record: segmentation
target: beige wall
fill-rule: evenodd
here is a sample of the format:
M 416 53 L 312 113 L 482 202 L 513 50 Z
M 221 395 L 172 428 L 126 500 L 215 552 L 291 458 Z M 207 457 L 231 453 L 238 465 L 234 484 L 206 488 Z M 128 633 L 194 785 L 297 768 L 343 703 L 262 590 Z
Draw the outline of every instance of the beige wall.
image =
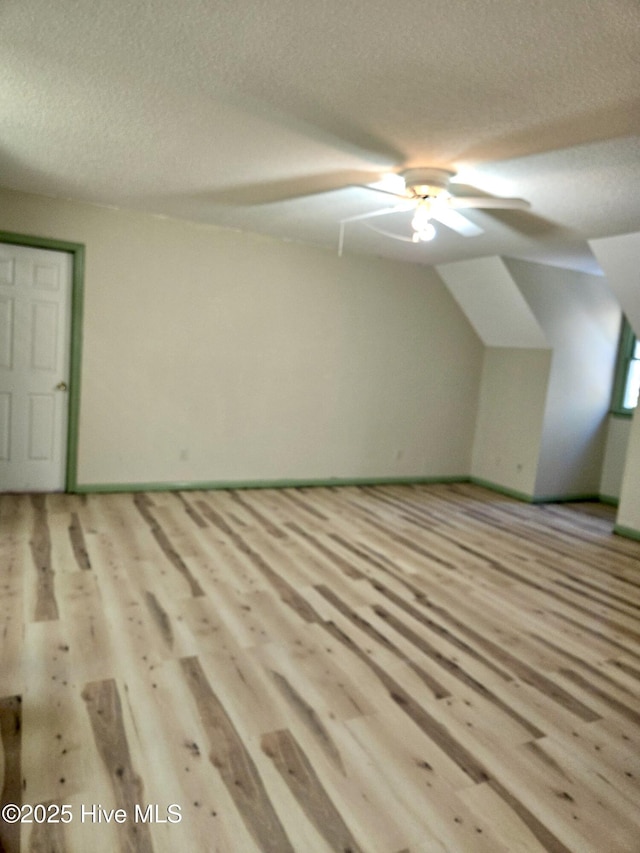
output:
M 627 317 L 636 335 L 640 335 L 640 231 L 611 237 L 606 237 L 589 241 L 590 247 L 619 301 L 623 311 Z
M 631 423 L 630 432 L 620 498 L 616 522 L 620 529 L 624 532 L 631 532 L 640 538 L 640 489 L 638 472 L 640 472 L 640 419 L 636 410 Z
M 532 499 L 552 500 L 599 494 L 599 490 L 620 320 L 620 307 L 605 278 L 523 261 L 490 258 L 441 266 L 437 269 L 487 345 L 484 357 L 472 468 L 472 477 Z
M 604 271 L 636 335 L 640 335 L 640 232 L 590 241 L 590 245 L 600 265 Z M 631 426 L 620 497 L 617 519 L 618 526 L 640 538 L 640 424 L 636 413 Z
M 481 343 L 436 274 L 426 268 L 363 257 L 338 258 L 330 251 L 200 225 L 9 192 L 0 192 L 0 229 L 86 244 L 86 275 L 78 482 L 84 484 L 281 480 L 409 476 L 462 476 L 469 475 L 482 352 Z
M 602 500 L 617 502 L 620 496 L 624 472 L 631 425 L 631 418 L 610 415 L 608 419 L 605 452 L 601 474 L 599 493 Z
M 472 477 L 529 497 L 533 496 L 537 469 L 546 394 L 551 362 L 550 350 L 501 347 L 487 347 L 484 354 L 479 406 L 473 452 Z
M 438 265 L 436 269 L 484 344 L 489 347 L 536 349 L 550 347 L 544 332 L 520 291 L 504 259 L 495 256 Z
M 536 499 L 598 495 L 611 397 L 620 322 L 620 306 L 605 278 L 523 261 L 509 260 L 507 265 L 523 295 L 544 331 L 546 338 L 553 349 L 552 365 L 549 377 L 535 490 Z

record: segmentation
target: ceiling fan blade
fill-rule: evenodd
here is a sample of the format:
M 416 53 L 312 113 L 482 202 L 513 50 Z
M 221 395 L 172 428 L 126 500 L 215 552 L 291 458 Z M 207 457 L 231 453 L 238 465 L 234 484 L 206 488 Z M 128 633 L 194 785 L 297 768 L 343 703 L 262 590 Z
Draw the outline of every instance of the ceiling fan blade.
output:
M 391 208 L 384 208 L 380 210 L 372 211 L 343 219 L 340 222 L 339 237 L 338 252 L 338 256 L 342 257 L 344 242 L 345 228 L 345 224 L 364 220 L 384 215 L 403 212 L 407 210 L 406 206 L 402 205 L 397 205 Z
M 481 197 L 452 197 L 449 201 L 450 207 L 457 209 L 466 208 L 489 209 L 512 209 L 525 210 L 531 207 L 530 203 L 523 199 L 517 198 L 503 198 L 487 196 Z
M 341 220 L 341 223 L 348 223 L 367 219 L 383 215 L 385 215 L 404 212 L 411 209 L 402 205 L 397 205 L 391 208 L 385 208 L 345 218 Z
M 432 218 L 436 220 L 452 230 L 464 236 L 468 237 L 477 236 L 484 233 L 483 229 L 463 216 L 455 210 L 447 208 L 439 208 L 432 212 Z
M 275 203 L 362 186 L 369 180 L 379 180 L 380 172 L 340 171 L 330 173 L 284 179 L 254 184 L 234 186 L 207 192 L 206 199 L 214 204 L 237 206 L 250 206 Z
M 388 237 L 405 242 L 416 243 L 416 241 L 413 237 L 408 237 L 392 232 L 379 228 L 369 223 L 365 223 L 366 227 L 384 236 Z
M 358 188 L 380 193 L 394 197 L 403 200 L 410 201 L 414 200 L 405 194 L 394 192 L 392 190 L 384 189 L 383 188 L 365 184 L 353 185 Z

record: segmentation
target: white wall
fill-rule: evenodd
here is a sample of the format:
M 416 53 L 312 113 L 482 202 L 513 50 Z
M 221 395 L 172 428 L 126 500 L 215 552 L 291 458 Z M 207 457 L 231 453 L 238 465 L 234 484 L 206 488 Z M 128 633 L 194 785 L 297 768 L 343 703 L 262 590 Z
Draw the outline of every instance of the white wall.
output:
M 488 347 L 531 348 L 545 348 L 549 346 L 543 331 L 517 286 L 504 260 L 496 256 L 439 265 L 436 269 L 483 342 Z
M 614 372 L 620 322 L 620 307 L 605 278 L 528 262 L 509 260 L 507 265 L 553 349 L 535 489 L 536 499 L 598 495 Z
M 529 498 L 534 494 L 547 389 L 551 364 L 551 350 L 501 347 L 489 347 L 485 349 L 472 461 L 471 477 Z
M 606 424 L 610 402 L 621 309 L 604 278 L 538 264 L 497 258 L 486 258 L 439 266 L 438 271 L 486 345 L 472 464 L 472 477 L 532 499 L 550 499 L 599 494 Z
M 551 359 L 551 351 L 543 331 L 502 258 L 488 257 L 437 266 L 437 271 L 485 345 L 471 471 L 473 479 L 527 498 L 533 498 Z
M 85 243 L 87 251 L 78 482 L 82 484 L 282 480 L 409 476 L 465 476 L 469 473 L 482 355 L 481 343 L 436 274 L 422 267 L 363 257 L 339 257 L 322 249 L 173 220 L 3 191 L 0 195 L 0 230 Z
M 640 336 L 640 233 L 630 233 L 622 235 L 591 240 L 589 244 L 620 303 L 636 335 Z
M 600 498 L 605 501 L 619 502 L 625 469 L 627 450 L 631 428 L 631 418 L 610 415 L 608 419 L 604 458 L 602 467 L 599 491 Z
M 636 335 L 640 335 L 640 232 L 589 241 L 590 246 L 616 295 Z M 636 413 L 631 426 L 617 518 L 617 524 L 640 537 L 640 424 Z
M 629 532 L 640 538 L 640 486 L 639 482 L 640 462 L 640 419 L 636 410 L 632 419 L 626 458 L 619 506 L 616 521 L 617 526 L 624 532 Z

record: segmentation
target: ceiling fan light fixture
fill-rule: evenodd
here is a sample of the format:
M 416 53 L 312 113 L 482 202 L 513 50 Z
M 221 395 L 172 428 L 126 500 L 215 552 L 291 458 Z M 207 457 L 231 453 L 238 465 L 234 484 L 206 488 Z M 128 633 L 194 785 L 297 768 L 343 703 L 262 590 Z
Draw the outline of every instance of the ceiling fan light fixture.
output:
M 429 222 L 424 225 L 421 229 L 415 230 L 412 238 L 413 242 L 427 242 L 432 240 L 436 235 L 436 230 L 433 224 Z
M 450 193 L 444 188 L 428 184 L 419 184 L 411 186 L 410 191 L 418 198 L 445 199 L 450 197 Z
M 407 191 L 417 198 L 429 198 L 450 197 L 448 190 L 449 182 L 454 173 L 444 169 L 428 168 L 415 168 L 413 169 L 405 170 L 402 174 Z
M 417 206 L 413 217 L 411 221 L 411 225 L 415 232 L 421 235 L 420 240 L 431 240 L 435 235 L 435 229 L 431 221 L 432 211 L 432 207 L 429 200 L 422 200 Z
M 456 176 L 454 172 L 436 167 L 409 168 L 401 173 L 391 173 L 377 182 L 366 185 L 353 185 L 394 196 L 396 200 L 394 207 L 371 211 L 343 219 L 340 223 L 339 252 L 341 256 L 344 239 L 344 230 L 347 223 L 364 220 L 384 215 L 413 211 L 411 222 L 411 233 L 407 236 L 378 228 L 365 222 L 365 226 L 387 237 L 416 244 L 433 240 L 438 235 L 432 220 L 465 237 L 473 237 L 483 234 L 483 228 L 459 213 L 460 209 L 479 209 L 528 210 L 531 204 L 522 198 L 477 195 L 465 196 L 451 194 L 450 184 Z M 400 183 L 404 184 L 404 191 L 390 190 Z

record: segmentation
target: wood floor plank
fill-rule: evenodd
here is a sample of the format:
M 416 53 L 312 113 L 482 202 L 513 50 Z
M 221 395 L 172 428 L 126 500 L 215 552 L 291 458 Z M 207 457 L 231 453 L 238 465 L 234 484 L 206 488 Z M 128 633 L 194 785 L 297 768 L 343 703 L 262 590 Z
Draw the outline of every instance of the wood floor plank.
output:
M 22 806 L 22 696 L 0 696 L 0 803 Z M 20 840 L 20 824 L 0 819 L 0 849 L 8 851 L 19 850 Z
M 45 821 L 41 823 L 34 823 L 28 836 L 26 847 L 29 853 L 66 853 L 69 848 L 66 839 L 65 825 L 61 823 L 50 823 Z M 41 804 L 46 810 L 45 814 L 49 813 L 52 806 L 58 806 L 62 805 L 53 801 L 49 801 Z
M 281 673 L 273 670 L 271 672 L 276 686 L 295 715 L 309 734 L 321 747 L 325 755 L 340 772 L 346 775 L 344 766 L 340 753 L 320 715 L 314 708 Z
M 391 852 L 411 845 L 416 838 L 423 838 L 427 835 L 434 841 L 433 835 L 425 833 L 425 821 L 398 796 L 397 790 L 391 779 L 372 762 L 370 753 L 361 744 L 344 721 L 329 723 L 329 730 L 343 761 L 344 772 L 339 772 L 326 756 L 317 743 L 305 737 L 303 732 L 298 732 L 298 739 L 325 791 L 344 819 L 348 820 L 348 825 L 363 850 Z M 375 715 L 369 719 L 375 727 L 377 741 L 377 731 L 389 729 L 389 720 Z M 427 739 L 421 739 L 423 747 Z M 371 751 L 376 752 L 372 742 Z
M 291 647 L 281 644 L 267 644 L 251 652 L 272 675 L 280 692 L 283 693 L 281 679 L 285 679 L 289 685 L 313 707 L 318 714 L 340 720 L 373 712 L 375 708 L 370 693 L 364 688 L 360 670 L 353 672 L 350 660 L 346 659 L 339 644 L 327 642 L 323 632 L 316 630 L 301 632 Z M 332 665 L 327 667 L 326 654 L 332 654 Z M 383 687 L 378 687 L 383 695 Z
M 512 807 L 491 787 L 491 783 L 485 783 L 480 785 L 469 787 L 457 792 L 458 797 L 477 819 L 481 819 L 490 816 L 490 824 L 511 853 L 548 853 L 550 846 L 543 846 L 543 842 L 554 844 L 558 844 L 557 840 L 547 837 L 540 831 L 541 827 L 533 825 L 530 817 L 520 813 Z M 537 830 L 540 837 L 537 837 L 533 830 Z
M 261 778 L 245 745 L 240 738 L 232 721 L 211 687 L 197 659 L 188 658 L 181 661 L 186 683 L 197 705 L 202 722 L 209 741 L 209 760 L 218 770 L 251 834 L 260 848 L 268 853 L 293 853 L 293 847 L 270 800 Z
M 138 748 L 146 769 L 145 786 L 150 802 L 159 803 L 164 813 L 171 803 L 180 806 L 180 823 L 155 824 L 151 826 L 155 853 L 171 853 L 183 849 L 232 851 L 237 848 L 255 853 L 259 851 L 216 768 L 209 761 L 206 733 L 203 729 L 197 707 L 189 702 L 181 665 L 178 660 L 170 660 L 162 663 L 149 673 L 148 682 L 129 685 L 129 694 L 133 712 L 137 715 Z M 149 697 L 148 684 L 154 695 Z
M 32 804 L 49 801 L 63 802 L 69 794 L 82 789 L 87 782 L 81 757 L 82 730 L 78 720 L 81 710 L 77 699 L 80 689 L 76 683 L 70 652 L 70 639 L 59 621 L 33 623 L 27 626 L 25 640 L 29 653 L 29 674 L 24 694 L 23 725 L 32 735 L 24 741 L 22 761 L 23 793 L 25 801 Z
M 77 565 L 82 570 L 91 570 L 91 565 L 86 546 L 85 535 L 77 512 L 71 512 L 68 528 L 68 532 L 69 538 Z
M 83 571 L 61 575 L 58 580 L 58 586 L 61 620 L 65 627 L 69 629 L 68 638 L 70 648 L 71 670 L 74 681 L 80 684 L 106 678 L 113 674 L 116 666 L 109 628 L 109 620 L 105 611 L 98 578 L 94 572 Z
M 412 848 L 416 842 L 431 839 L 435 849 L 476 851 L 480 853 L 507 853 L 507 849 L 493 832 L 487 817 L 474 818 L 456 792 L 473 786 L 466 785 L 461 788 L 453 789 L 421 750 L 399 744 L 388 726 L 381 725 L 378 717 L 364 717 L 347 722 L 346 727 L 358 746 L 367 757 L 375 773 L 385 777 L 393 789 L 396 808 L 410 814 L 417 831 L 409 835 Z
M 638 780 L 627 775 L 628 771 L 620 770 L 626 763 L 623 757 L 620 765 L 615 766 L 607 765 L 598 754 L 602 749 L 602 738 L 596 740 L 595 748 L 589 749 L 585 742 L 577 744 L 577 738 L 564 738 L 548 737 L 539 742 L 539 746 L 547 757 L 553 760 L 557 765 L 571 770 L 573 776 L 582 779 L 588 788 L 606 800 L 613 800 L 612 807 L 620 810 L 631 823 L 640 823 L 640 815 L 638 811 Z
M 55 620 L 59 617 L 54 583 L 55 573 L 52 566 L 51 553 L 51 539 L 46 509 L 46 499 L 44 495 L 32 495 L 33 517 L 33 529 L 30 542 L 33 564 L 36 575 L 36 598 L 33 616 L 33 621 L 42 621 Z
M 612 535 L 612 509 L 594 504 L 528 505 L 470 484 L 455 483 L 103 495 L 0 495 L 0 777 L 3 803 L 69 805 L 75 819 L 66 825 L 0 824 L 0 850 L 12 853 L 172 853 L 176 850 L 257 853 L 356 851 L 363 853 L 631 853 L 640 848 L 640 543 Z M 83 807 L 126 811 L 124 823 L 80 821 Z M 157 819 L 135 820 L 137 806 Z M 172 803 L 180 819 L 165 819 Z
M 143 789 L 145 784 L 132 763 L 122 713 L 122 705 L 118 689 L 114 680 L 87 683 L 82 693 L 93 732 L 95 744 L 111 784 L 117 808 L 123 809 L 127 815 L 133 815 L 137 804 L 144 803 Z M 148 825 L 128 819 L 123 823 L 117 825 L 121 851 L 128 853 L 154 853 Z
M 331 850 L 341 853 L 362 853 L 362 850 L 323 787 L 307 757 L 291 733 L 287 729 L 263 734 L 261 741 L 262 750 L 273 762 L 305 813 L 328 844 Z
M 468 662 L 468 669 L 463 668 L 457 660 L 442 652 L 434 638 L 427 639 L 416 630 L 414 625 L 409 626 L 400 618 L 394 615 L 389 607 L 373 607 L 374 619 L 379 619 L 381 624 L 388 626 L 402 638 L 408 642 L 409 646 L 435 663 L 444 672 L 439 676 L 447 685 L 447 694 L 461 695 L 460 684 L 468 689 L 462 693 L 466 696 L 466 701 L 471 702 L 474 693 L 493 706 L 508 718 L 505 722 L 514 721 L 519 725 L 524 735 L 528 738 L 541 736 L 542 731 L 530 721 L 510 706 L 485 683 L 475 661 Z
M 146 495 L 136 495 L 133 502 L 144 520 L 148 525 L 152 535 L 168 561 L 186 581 L 189 586 L 192 595 L 199 596 L 204 594 L 203 590 L 198 581 L 193 575 L 178 552 L 161 523 L 157 520 L 152 510 L 153 506 L 151 501 Z
M 24 614 L 29 606 L 29 585 L 25 576 L 25 566 L 30 565 L 30 556 L 27 542 L 17 539 L 4 545 L 0 566 L 0 696 L 4 695 L 21 694 L 24 688 L 24 674 L 21 664 L 24 640 Z
M 241 649 L 232 654 L 201 652 L 197 659 L 210 682 L 217 685 L 217 697 L 228 713 L 243 738 L 259 735 L 263 732 L 278 729 L 287 724 L 287 713 L 271 677 L 249 652 Z
M 601 791 L 596 792 L 586 781 L 586 775 L 576 774 L 572 763 L 559 763 L 540 746 L 540 742 L 536 741 L 486 758 L 491 774 L 490 785 L 504 799 L 513 798 L 514 810 L 524 818 L 528 812 L 540 825 L 536 828 L 531 818 L 526 818 L 527 825 L 531 827 L 538 838 L 544 838 L 546 829 L 565 848 L 596 852 L 604 849 L 631 850 L 638 837 L 637 824 L 629 817 L 627 805 L 619 798 L 615 805 L 611 798 L 604 799 Z

